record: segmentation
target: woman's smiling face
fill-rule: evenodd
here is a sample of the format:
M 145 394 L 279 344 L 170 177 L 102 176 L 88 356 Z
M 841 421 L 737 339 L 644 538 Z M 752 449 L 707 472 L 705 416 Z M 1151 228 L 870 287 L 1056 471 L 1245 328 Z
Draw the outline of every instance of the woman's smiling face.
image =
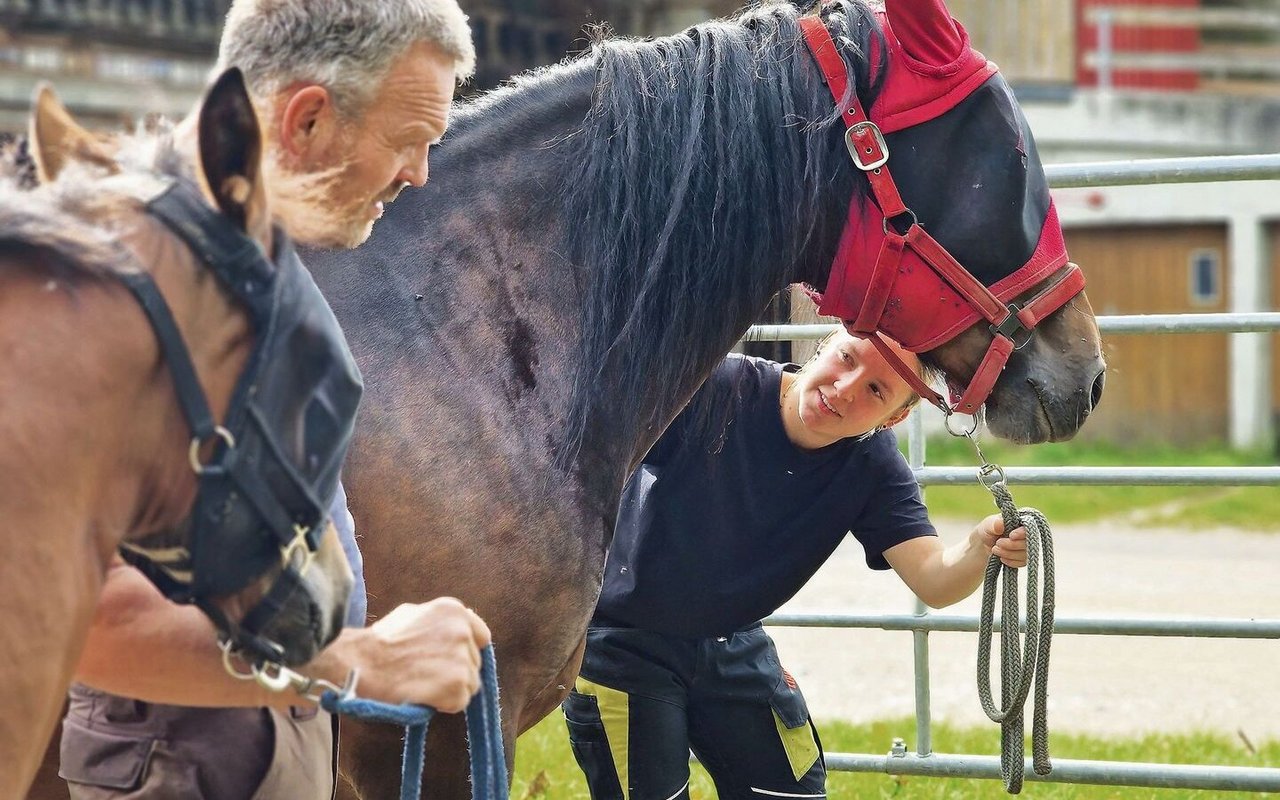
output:
M 788 426 L 789 436 L 793 430 L 804 440 L 795 442 L 799 446 L 815 449 L 845 438 L 861 435 L 887 423 L 892 424 L 904 416 L 904 407 L 912 398 L 912 389 L 884 358 L 869 340 L 856 338 L 842 332 L 828 339 L 812 362 L 796 375 L 787 393 L 794 398 L 794 404 L 784 403 L 784 414 L 794 409 L 793 425 Z M 919 361 L 915 355 L 890 342 L 890 346 L 909 367 L 920 370 Z

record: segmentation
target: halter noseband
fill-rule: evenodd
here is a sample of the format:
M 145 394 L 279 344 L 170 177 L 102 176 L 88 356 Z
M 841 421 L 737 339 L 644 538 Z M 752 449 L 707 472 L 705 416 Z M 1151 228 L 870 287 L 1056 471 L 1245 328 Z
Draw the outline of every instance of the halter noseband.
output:
M 1020 305 L 1009 300 L 1018 291 L 1009 291 L 1003 300 L 971 275 L 938 241 L 925 231 L 910 208 L 905 205 L 889 170 L 889 149 L 880 127 L 869 119 L 855 93 L 841 111 L 846 126 L 845 141 L 854 165 L 866 175 L 883 217 L 883 239 L 867 290 L 854 317 L 841 320 L 849 334 L 870 339 L 886 360 L 918 394 L 949 415 L 955 411 L 974 415 L 986 400 L 1012 352 L 1029 342 L 1036 324 L 1068 302 L 1085 287 L 1084 275 L 1075 263 L 1067 263 L 1065 272 L 1027 303 Z M 962 395 L 953 392 L 951 405 L 908 367 L 883 338 L 881 325 L 904 251 L 909 248 L 959 296 L 989 322 L 993 341 Z M 837 104 L 843 104 L 849 83 L 845 64 L 821 17 L 809 16 L 798 20 L 803 36 Z M 844 272 L 857 266 L 837 261 L 833 265 L 827 288 L 842 278 Z M 900 233 L 895 223 L 906 224 L 905 232 Z M 821 304 L 821 294 L 809 292 Z

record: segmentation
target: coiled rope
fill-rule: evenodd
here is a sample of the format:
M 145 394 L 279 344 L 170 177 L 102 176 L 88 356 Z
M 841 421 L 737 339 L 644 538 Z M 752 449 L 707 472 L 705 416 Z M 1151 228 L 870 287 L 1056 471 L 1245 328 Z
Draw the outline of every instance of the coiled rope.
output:
M 1035 690 L 1032 727 L 1034 773 L 1046 776 L 1051 770 L 1047 723 L 1047 690 L 1050 650 L 1054 621 L 1054 556 L 1050 529 L 1044 514 L 1033 508 L 1017 508 L 1009 491 L 1003 470 L 987 461 L 977 449 L 983 463 L 978 480 L 990 491 L 1002 516 L 1006 533 L 1022 526 L 1027 532 L 1026 640 L 1020 654 L 1018 570 L 1004 565 L 997 556 L 991 555 L 985 571 L 978 632 L 977 682 L 981 704 L 988 717 L 1001 725 L 1001 772 L 1005 790 L 1012 795 L 1021 792 L 1025 770 L 1024 705 L 1034 680 Z M 993 703 L 991 684 L 991 647 L 996 587 L 1003 577 L 1001 625 L 1001 708 Z M 1042 576 L 1043 591 L 1038 588 Z

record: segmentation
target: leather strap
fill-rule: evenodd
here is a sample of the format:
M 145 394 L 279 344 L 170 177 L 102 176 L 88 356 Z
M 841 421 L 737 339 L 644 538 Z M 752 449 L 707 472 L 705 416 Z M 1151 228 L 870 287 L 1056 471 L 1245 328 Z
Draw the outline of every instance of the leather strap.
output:
M 885 309 L 898 273 L 898 269 L 906 242 L 905 238 L 895 234 L 888 234 L 885 239 L 874 267 L 869 285 L 857 318 L 850 329 L 852 332 L 869 333 L 876 331 Z
M 117 272 L 118 277 L 136 298 L 154 331 L 164 359 L 172 377 L 179 404 L 194 437 L 202 442 L 213 436 L 216 426 L 204 392 L 179 329 L 167 304 L 147 272 Z

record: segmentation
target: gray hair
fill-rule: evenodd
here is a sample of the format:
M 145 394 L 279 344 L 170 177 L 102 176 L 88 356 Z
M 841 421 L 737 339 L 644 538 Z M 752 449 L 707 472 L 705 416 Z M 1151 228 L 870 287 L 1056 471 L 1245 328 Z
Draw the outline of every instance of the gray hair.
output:
M 250 92 L 261 99 L 298 80 L 323 85 L 334 97 L 335 105 L 344 113 L 359 113 L 373 94 L 393 61 L 418 42 L 428 42 L 453 61 L 459 81 L 471 76 L 475 67 L 475 52 L 467 19 L 455 0 L 233 0 L 225 22 L 218 60 L 218 71 L 234 66 L 243 70 Z

